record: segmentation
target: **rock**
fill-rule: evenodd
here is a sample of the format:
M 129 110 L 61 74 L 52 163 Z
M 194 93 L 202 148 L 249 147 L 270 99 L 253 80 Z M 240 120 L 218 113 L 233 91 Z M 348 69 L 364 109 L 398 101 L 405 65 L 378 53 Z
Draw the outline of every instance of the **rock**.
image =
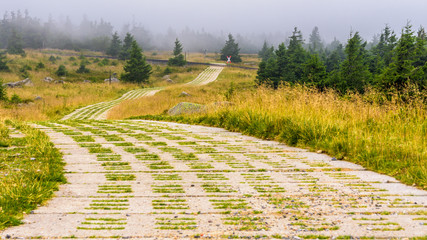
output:
M 111 78 L 111 83 L 119 83 L 120 81 L 120 80 L 114 77 Z M 106 83 L 110 83 L 110 78 L 106 79 L 103 81 Z
M 337 161 L 337 158 L 334 157 L 330 160 L 333 161 Z
M 184 97 L 191 96 L 190 94 L 185 92 L 184 90 L 183 92 L 180 92 L 182 93 L 178 96 L 180 97 Z
M 33 82 L 28 78 L 24 80 L 22 80 L 24 86 L 34 86 Z
M 12 88 L 26 86 L 32 86 L 34 85 L 32 81 L 28 78 L 20 81 L 15 82 L 5 83 L 2 85 L 4 86 Z
M 166 80 L 170 79 L 170 75 L 166 75 L 162 77 L 162 79 Z
M 42 97 L 38 96 L 37 95 L 34 99 L 35 101 L 42 100 Z
M 176 82 L 171 79 L 166 79 L 166 82 L 170 83 L 174 83 Z
M 56 81 L 52 78 L 50 77 L 46 77 L 42 80 L 49 83 Z
M 54 83 L 57 84 L 63 84 L 66 83 L 62 80 L 55 80 Z
M 89 80 L 84 80 L 83 83 L 91 83 L 91 81 Z
M 318 150 L 317 152 L 316 150 L 316 153 L 320 153 L 319 154 L 324 152 L 322 150 Z
M 185 102 L 181 102 L 169 110 L 168 113 L 169 115 L 174 116 L 182 114 L 189 114 L 201 112 L 205 109 L 205 106 L 200 104 Z

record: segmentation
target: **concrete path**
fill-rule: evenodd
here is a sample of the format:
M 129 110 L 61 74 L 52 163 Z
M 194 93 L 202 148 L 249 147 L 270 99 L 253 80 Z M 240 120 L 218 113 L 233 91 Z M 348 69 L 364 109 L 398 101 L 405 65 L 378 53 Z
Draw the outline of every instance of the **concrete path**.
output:
M 352 237 L 399 238 L 427 235 L 427 192 L 403 185 L 393 178 L 368 171 L 357 165 L 343 161 L 331 161 L 331 157 L 285 146 L 274 141 L 265 141 L 216 128 L 146 121 L 67 121 L 37 126 L 49 135 L 56 146 L 64 153 L 68 183 L 62 186 L 53 199 L 26 217 L 24 225 L 7 229 L 0 236 L 12 238 L 145 238 L 149 239 L 220 238 L 315 238 L 330 237 L 348 239 Z
M 99 120 L 103 120 L 107 119 L 108 111 L 123 101 L 143 97 L 152 96 L 164 88 L 148 88 L 146 89 L 139 89 L 130 91 L 126 93 L 121 97 L 115 100 L 104 102 L 99 103 L 80 108 L 67 115 L 62 118 L 62 120 L 83 120 L 90 119 Z M 205 85 L 216 80 L 219 75 L 224 67 L 212 66 L 206 69 L 201 73 L 192 81 L 186 84 L 193 85 Z
M 98 103 L 81 108 L 76 110 L 68 115 L 64 116 L 61 120 L 76 120 L 93 119 L 97 120 L 106 119 L 107 113 L 109 110 L 123 101 L 127 100 L 134 99 L 146 96 L 152 96 L 163 88 L 149 88 L 147 89 L 139 89 L 130 91 L 126 93 L 119 98 L 111 101 Z
M 224 67 L 215 66 L 211 66 L 201 73 L 192 81 L 186 84 L 191 85 L 205 85 L 216 80 L 219 74 L 220 74 Z

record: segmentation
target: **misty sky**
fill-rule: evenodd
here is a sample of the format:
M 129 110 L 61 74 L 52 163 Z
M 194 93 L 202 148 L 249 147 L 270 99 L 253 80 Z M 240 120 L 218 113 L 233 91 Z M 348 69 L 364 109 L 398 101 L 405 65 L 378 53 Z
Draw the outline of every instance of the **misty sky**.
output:
M 427 27 L 427 0 L 292 0 L 212 0 L 208 1 L 202 0 L 0 0 L 0 12 L 22 10 L 28 9 L 30 16 L 35 16 L 44 20 L 48 19 L 49 13 L 55 20 L 69 16 L 76 25 L 81 21 L 83 15 L 87 15 L 89 20 L 97 20 L 102 19 L 111 22 L 119 32 L 122 25 L 128 23 L 140 23 L 149 30 L 155 32 L 165 32 L 169 27 L 180 30 L 186 27 L 196 30 L 204 30 L 208 32 L 216 33 L 222 31 L 226 33 L 230 32 L 235 34 L 268 33 L 282 32 L 290 34 L 294 26 L 301 29 L 306 39 L 314 26 L 318 26 L 323 39 L 329 41 L 336 37 L 344 42 L 348 37 L 351 30 L 360 32 L 365 39 L 370 40 L 374 34 L 379 33 L 387 23 L 398 33 L 409 19 L 416 30 L 421 25 Z

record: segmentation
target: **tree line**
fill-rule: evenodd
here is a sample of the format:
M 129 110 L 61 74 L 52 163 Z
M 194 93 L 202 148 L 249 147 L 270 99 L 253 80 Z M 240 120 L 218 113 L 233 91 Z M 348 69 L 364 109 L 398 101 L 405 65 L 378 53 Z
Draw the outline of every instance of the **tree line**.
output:
M 210 33 L 203 30 L 199 31 L 188 28 L 178 31 L 171 28 L 163 33 L 153 33 L 141 24 L 125 24 L 116 30 L 111 23 L 102 19 L 94 21 L 85 16 L 78 24 L 73 23 L 70 18 L 65 17 L 58 20 L 51 17 L 44 21 L 32 16 L 26 11 L 23 12 L 19 11 L 4 12 L 3 18 L 0 18 L 0 48 L 4 49 L 15 40 L 18 38 L 24 48 L 38 49 L 47 48 L 76 50 L 78 51 L 83 49 L 106 52 L 109 47 L 109 43 L 114 32 L 118 32 L 120 37 L 124 37 L 128 33 L 132 34 L 139 45 L 146 50 L 171 50 L 174 46 L 174 40 L 178 38 L 187 45 L 186 51 L 199 52 L 219 52 L 223 45 L 223 39 L 227 36 L 221 33 L 215 34 Z M 247 35 L 241 35 L 237 34 L 236 39 L 240 42 L 243 53 L 256 53 L 265 37 L 265 34 Z M 269 36 L 269 39 L 279 39 L 279 36 Z
M 276 49 L 265 42 L 259 54 L 262 60 L 259 66 L 256 82 L 259 85 L 265 85 L 276 89 L 283 84 L 302 84 L 315 87 L 321 90 L 328 88 L 335 89 L 343 94 L 349 91 L 363 93 L 368 86 L 373 86 L 383 91 L 388 91 L 392 89 L 399 91 L 403 90 L 408 84 L 416 85 L 421 90 L 425 90 L 427 85 L 427 41 L 425 29 L 421 27 L 415 32 L 409 22 L 402 30 L 399 37 L 387 25 L 382 31 L 377 41 L 370 44 L 363 40 L 358 32 L 351 33 L 345 46 L 336 40 L 326 48 L 322 42 L 319 34 L 319 30 L 316 26 L 310 35 L 308 44 L 304 44 L 301 32 L 295 27 L 292 35 L 289 39 L 289 44 L 282 43 Z

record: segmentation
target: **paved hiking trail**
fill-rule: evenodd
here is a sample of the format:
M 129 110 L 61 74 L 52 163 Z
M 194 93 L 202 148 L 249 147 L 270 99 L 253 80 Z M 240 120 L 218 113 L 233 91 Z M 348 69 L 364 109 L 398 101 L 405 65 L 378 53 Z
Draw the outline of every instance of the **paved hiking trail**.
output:
M 164 88 L 148 88 L 144 89 L 139 89 L 130 91 L 123 95 L 119 98 L 115 100 L 104 102 L 99 103 L 80 108 L 67 115 L 62 118 L 62 120 L 81 120 L 90 119 L 99 120 L 103 120 L 107 119 L 107 115 L 108 111 L 117 105 L 126 100 L 135 99 L 137 98 L 151 96 L 162 90 Z M 220 74 L 224 67 L 214 66 L 210 66 L 201 73 L 192 81 L 186 84 L 193 85 L 203 85 L 207 84 L 216 80 L 219 74 Z
M 330 157 L 287 146 L 271 141 L 265 141 L 215 128 L 149 121 L 89 121 L 48 123 L 36 126 L 48 134 L 54 143 L 64 154 L 68 183 L 61 186 L 55 198 L 26 217 L 24 225 L 7 229 L 1 236 L 28 238 L 32 237 L 55 238 L 74 237 L 79 238 L 119 236 L 133 238 L 171 238 L 206 237 L 221 238 L 250 236 L 285 237 L 315 235 L 322 236 L 387 237 L 400 237 L 423 236 L 427 234 L 425 205 L 427 198 L 427 192 L 401 184 L 391 177 L 368 171 L 357 165 L 343 161 L 331 161 Z
M 66 121 L 39 123 L 33 125 L 47 133 L 57 148 L 63 152 L 68 183 L 61 186 L 55 197 L 25 217 L 23 225 L 10 228 L 0 233 L 1 238 L 129 238 L 165 239 L 206 238 L 294 238 L 339 238 L 346 239 L 350 237 L 401 238 L 427 235 L 427 192 L 400 183 L 391 177 L 369 171 L 358 165 L 343 161 L 332 161 L 330 156 L 310 152 L 271 141 L 266 141 L 217 128 L 138 120 L 108 121 L 86 120 L 73 121 L 77 119 L 93 119 L 104 114 L 115 103 L 104 103 L 78 111 Z M 201 73 L 197 84 L 212 80 Z M 124 96 L 148 94 L 137 90 Z M 214 69 L 211 75 L 217 77 L 220 70 Z

